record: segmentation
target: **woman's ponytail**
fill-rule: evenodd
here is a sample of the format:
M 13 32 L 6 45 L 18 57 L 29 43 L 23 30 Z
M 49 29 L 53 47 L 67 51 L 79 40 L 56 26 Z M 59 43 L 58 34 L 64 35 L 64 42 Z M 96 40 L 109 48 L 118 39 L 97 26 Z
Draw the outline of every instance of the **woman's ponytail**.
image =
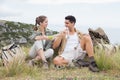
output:
M 36 32 L 38 30 L 38 26 L 36 26 L 41 24 L 39 23 L 43 23 L 43 22 L 47 17 L 43 15 L 36 17 L 35 24 L 34 28 L 33 28 Z
M 35 31 L 39 30 L 38 29 L 37 24 L 38 16 L 35 21 L 35 25 L 33 29 Z

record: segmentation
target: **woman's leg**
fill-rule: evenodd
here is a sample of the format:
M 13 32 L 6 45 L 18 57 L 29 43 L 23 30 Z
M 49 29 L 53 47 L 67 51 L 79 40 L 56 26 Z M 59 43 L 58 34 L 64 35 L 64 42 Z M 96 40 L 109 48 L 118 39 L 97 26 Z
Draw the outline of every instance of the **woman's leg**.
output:
M 36 59 L 38 55 L 38 58 L 42 60 L 43 62 L 47 62 L 46 57 L 45 59 L 45 55 L 43 49 L 39 49 L 37 52 L 37 54 Z
M 48 49 L 44 52 L 46 60 L 48 58 L 52 58 L 54 53 L 54 50 L 52 49 Z
M 30 51 L 29 55 L 33 58 L 30 62 L 30 64 L 34 65 L 33 64 L 35 60 L 36 61 L 42 60 L 44 68 L 45 67 L 46 68 L 48 68 L 47 61 L 45 57 L 45 55 L 43 49 L 42 41 L 35 41 L 35 42 Z M 44 65 L 45 65 L 46 66 L 44 66 Z

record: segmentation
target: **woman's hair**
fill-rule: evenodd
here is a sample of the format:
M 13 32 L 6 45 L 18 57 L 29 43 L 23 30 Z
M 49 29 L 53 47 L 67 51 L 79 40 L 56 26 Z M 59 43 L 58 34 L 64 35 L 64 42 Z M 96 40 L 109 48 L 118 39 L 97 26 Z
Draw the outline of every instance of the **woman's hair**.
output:
M 47 17 L 43 15 L 36 17 L 34 29 L 36 32 L 38 29 L 37 25 L 40 25 L 41 22 L 42 24 Z

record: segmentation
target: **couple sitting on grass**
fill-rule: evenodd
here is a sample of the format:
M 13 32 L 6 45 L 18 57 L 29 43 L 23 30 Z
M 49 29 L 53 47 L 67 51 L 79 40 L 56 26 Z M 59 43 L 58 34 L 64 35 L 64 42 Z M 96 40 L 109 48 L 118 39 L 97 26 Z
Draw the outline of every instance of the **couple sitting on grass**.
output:
M 30 64 L 34 65 L 34 62 L 40 60 L 41 60 L 43 64 L 43 68 L 49 69 L 48 68 L 48 63 L 47 58 L 51 58 L 53 56 L 54 52 L 53 48 L 54 49 L 59 48 L 58 52 L 58 56 L 56 56 L 53 60 L 54 65 L 57 66 L 66 66 L 74 62 L 73 61 L 73 60 L 77 60 L 76 59 L 80 61 L 80 59 L 78 59 L 80 56 L 86 53 L 88 55 L 89 59 L 89 69 L 94 72 L 98 72 L 99 70 L 95 61 L 94 57 L 93 46 L 92 41 L 89 35 L 87 34 L 83 34 L 77 30 L 75 29 L 75 25 L 76 21 L 75 17 L 71 15 L 69 15 L 65 17 L 65 25 L 66 29 L 62 32 L 58 33 L 60 34 L 55 35 L 52 43 L 52 47 L 48 49 L 44 49 L 43 45 L 44 45 L 46 40 L 50 40 L 49 35 L 48 37 L 46 32 L 47 31 L 45 31 L 48 24 L 48 20 L 46 16 L 40 16 L 36 18 L 36 26 L 39 25 L 38 29 L 36 28 L 37 31 L 32 38 L 33 39 L 35 39 L 35 41 L 30 51 L 29 56 L 33 59 L 29 61 L 29 65 Z M 36 35 L 37 32 L 39 32 L 42 34 L 40 35 Z

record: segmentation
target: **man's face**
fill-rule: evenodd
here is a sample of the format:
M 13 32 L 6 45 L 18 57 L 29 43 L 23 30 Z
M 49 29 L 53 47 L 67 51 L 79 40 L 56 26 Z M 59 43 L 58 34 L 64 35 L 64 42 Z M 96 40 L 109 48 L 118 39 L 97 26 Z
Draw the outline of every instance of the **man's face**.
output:
M 72 21 L 72 24 L 69 20 L 65 20 L 65 26 L 68 28 L 74 27 L 74 23 Z

